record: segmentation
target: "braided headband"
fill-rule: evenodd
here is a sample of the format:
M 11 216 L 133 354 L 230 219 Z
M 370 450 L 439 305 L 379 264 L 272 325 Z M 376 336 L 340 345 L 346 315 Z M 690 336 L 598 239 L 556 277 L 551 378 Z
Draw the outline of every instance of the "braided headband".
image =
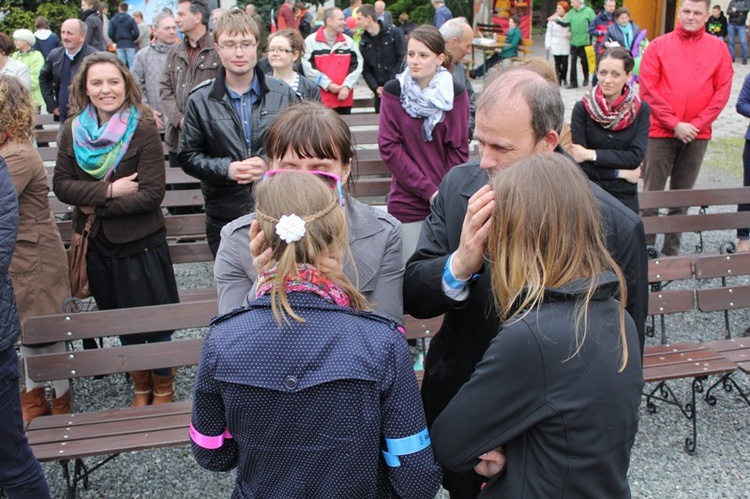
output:
M 334 198 L 329 205 L 321 210 L 306 217 L 300 217 L 293 213 L 289 215 L 283 215 L 278 219 L 265 214 L 259 210 L 256 210 L 258 218 L 276 224 L 275 231 L 280 238 L 288 244 L 299 241 L 306 233 L 305 224 L 327 215 L 330 212 L 338 205 L 338 200 Z

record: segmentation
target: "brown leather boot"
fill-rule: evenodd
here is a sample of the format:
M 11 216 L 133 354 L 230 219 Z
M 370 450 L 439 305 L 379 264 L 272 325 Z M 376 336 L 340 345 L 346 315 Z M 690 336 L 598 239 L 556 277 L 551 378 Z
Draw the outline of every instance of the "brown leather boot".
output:
M 134 385 L 134 400 L 130 407 L 140 407 L 150 405 L 151 401 L 153 386 L 153 382 L 151 376 L 151 371 L 136 371 L 132 372 L 128 372 L 133 381 Z
M 153 373 L 153 405 L 169 403 L 173 402 L 173 382 L 175 373 L 175 369 L 173 367 L 170 375 L 164 376 L 160 376 Z
M 70 414 L 71 410 L 70 403 L 70 389 L 65 392 L 64 394 L 57 398 L 54 388 L 52 394 L 53 397 L 51 407 L 52 415 Z
M 28 391 L 24 388 L 21 393 L 21 399 L 22 415 L 25 428 L 35 418 L 39 416 L 50 414 L 50 407 L 45 397 L 44 387 L 38 387 Z

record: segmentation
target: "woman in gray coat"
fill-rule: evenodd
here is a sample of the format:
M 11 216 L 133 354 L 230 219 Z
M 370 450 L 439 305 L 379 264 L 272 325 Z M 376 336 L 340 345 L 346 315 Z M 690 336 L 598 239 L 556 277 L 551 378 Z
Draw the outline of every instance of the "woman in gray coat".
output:
M 346 214 L 352 258 L 344 265 L 344 273 L 354 282 L 376 311 L 402 322 L 402 285 L 404 269 L 400 223 L 384 211 L 359 202 L 346 192 L 341 197 Z M 314 172 L 329 179 L 337 176 L 344 185 L 351 174 L 353 152 L 350 129 L 338 114 L 316 102 L 307 101 L 291 106 L 280 113 L 266 134 L 265 147 L 269 160 L 270 169 L 290 169 Z M 221 242 L 216 258 L 214 271 L 219 297 L 219 313 L 226 313 L 251 301 L 252 297 L 248 298 L 260 270 L 267 268 L 270 263 L 270 251 L 258 255 L 258 248 L 263 247 L 264 234 L 257 234 L 257 224 L 254 213 L 241 217 L 226 225 L 221 232 Z

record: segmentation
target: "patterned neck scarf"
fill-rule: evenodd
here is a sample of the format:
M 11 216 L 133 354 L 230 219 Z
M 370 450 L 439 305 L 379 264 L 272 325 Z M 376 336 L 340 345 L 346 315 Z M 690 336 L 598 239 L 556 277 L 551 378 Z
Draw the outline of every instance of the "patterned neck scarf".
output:
M 78 165 L 89 175 L 99 180 L 110 178 L 127 151 L 138 123 L 139 115 L 135 107 L 131 106 L 127 109 L 116 112 L 107 123 L 99 126 L 96 108 L 90 104 L 75 118 L 72 124 L 73 134 L 73 149 Z
M 287 293 L 300 292 L 306 292 L 315 294 L 327 301 L 334 304 L 345 307 L 351 307 L 351 302 L 349 296 L 337 285 L 310 264 L 297 264 L 298 273 L 295 275 L 287 276 L 284 282 L 284 288 Z M 278 266 L 274 266 L 259 277 L 257 285 L 256 298 L 270 294 L 278 278 Z
M 441 66 L 426 88 L 421 89 L 408 68 L 402 73 L 396 76 L 401 88 L 401 103 L 404 110 L 413 118 L 423 118 L 422 135 L 425 142 L 432 142 L 432 133 L 436 125 L 444 120 L 445 112 L 452 110 L 454 98 L 453 77 L 445 68 Z
M 627 83 L 624 87 L 621 96 L 611 105 L 603 95 L 599 85 L 595 86 L 591 91 L 585 94 L 582 100 L 587 111 L 592 119 L 606 129 L 612 131 L 618 131 L 629 127 L 633 122 L 639 111 L 641 104 L 641 99 L 633 90 L 631 84 Z

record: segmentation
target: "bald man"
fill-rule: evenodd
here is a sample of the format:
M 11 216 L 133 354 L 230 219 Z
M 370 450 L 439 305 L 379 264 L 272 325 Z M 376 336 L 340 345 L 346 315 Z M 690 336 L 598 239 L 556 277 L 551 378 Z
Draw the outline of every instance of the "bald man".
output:
M 406 312 L 418 318 L 430 318 L 444 314 L 443 324 L 431 343 L 426 359 L 422 393 L 427 419 L 430 426 L 471 375 L 491 341 L 500 329 L 498 314 L 493 302 L 489 272 L 485 265 L 485 251 L 494 199 L 488 180 L 494 173 L 522 159 L 541 154 L 565 154 L 558 144 L 563 122 L 564 107 L 558 86 L 524 68 L 510 68 L 490 81 L 477 101 L 475 137 L 479 143 L 481 158 L 451 169 L 442 182 L 429 216 L 424 223 L 416 251 L 407 263 L 404 281 L 404 303 Z M 648 302 L 647 258 L 644 230 L 639 217 L 595 184 L 589 183 L 599 205 L 607 247 L 626 277 L 628 294 L 626 308 L 636 323 L 642 350 Z M 444 470 L 444 485 L 453 498 L 476 498 L 482 484 L 475 475 Z
M 473 49 L 473 29 L 465 17 L 459 17 L 446 21 L 439 30 L 445 41 L 446 45 L 446 50 L 451 56 L 455 64 L 453 70 L 453 81 L 464 86 L 467 90 L 470 102 L 470 112 L 468 128 L 469 140 L 472 140 L 475 126 L 476 95 L 471 82 L 467 77 L 467 70 L 462 61 Z

